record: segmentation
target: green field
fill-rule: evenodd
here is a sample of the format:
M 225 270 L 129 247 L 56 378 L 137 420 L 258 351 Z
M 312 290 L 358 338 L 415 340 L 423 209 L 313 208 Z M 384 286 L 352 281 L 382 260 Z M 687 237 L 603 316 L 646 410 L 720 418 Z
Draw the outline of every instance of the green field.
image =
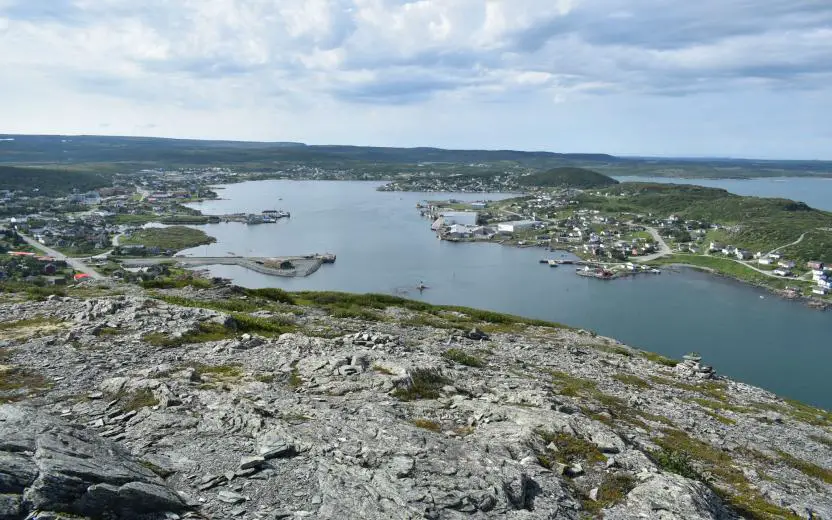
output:
M 617 185 L 603 190 L 609 197 L 584 194 L 579 198 L 583 207 L 600 210 L 607 213 L 628 213 L 651 214 L 661 219 L 674 214 L 686 220 L 696 220 L 709 223 L 716 223 L 730 227 L 721 233 L 710 233 L 713 238 L 720 237 L 734 246 L 746 248 L 753 252 L 760 251 L 766 252 L 793 242 L 806 232 L 803 242 L 783 250 L 789 257 L 798 262 L 813 260 L 832 262 L 832 213 L 814 209 L 802 203 L 786 199 L 749 197 L 735 195 L 721 189 L 684 185 L 628 183 Z
M 199 230 L 183 226 L 173 226 L 164 228 L 153 228 L 136 231 L 130 236 L 121 241 L 121 245 L 143 245 L 147 247 L 156 247 L 166 250 L 178 250 L 185 249 L 215 242 L 216 239 Z
M 764 275 L 747 266 L 728 258 L 688 254 L 674 254 L 650 262 L 651 265 L 688 265 L 714 271 L 721 274 L 759 285 L 783 289 L 787 286 L 793 286 L 802 284 L 798 280 L 778 278 Z

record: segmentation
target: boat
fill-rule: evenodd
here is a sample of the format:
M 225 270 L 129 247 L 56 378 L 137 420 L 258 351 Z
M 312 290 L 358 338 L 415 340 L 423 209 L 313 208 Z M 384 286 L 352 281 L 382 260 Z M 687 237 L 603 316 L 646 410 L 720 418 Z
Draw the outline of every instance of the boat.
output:
M 336 259 L 336 254 L 326 253 L 325 254 L 319 255 L 317 256 L 321 259 L 322 263 L 332 264 L 335 263 Z
M 550 260 L 552 259 L 548 260 L 548 265 L 551 267 L 557 267 L 559 263 L 557 260 Z
M 422 282 L 421 282 L 416 286 L 417 290 L 422 291 L 429 288 L 429 287 Z

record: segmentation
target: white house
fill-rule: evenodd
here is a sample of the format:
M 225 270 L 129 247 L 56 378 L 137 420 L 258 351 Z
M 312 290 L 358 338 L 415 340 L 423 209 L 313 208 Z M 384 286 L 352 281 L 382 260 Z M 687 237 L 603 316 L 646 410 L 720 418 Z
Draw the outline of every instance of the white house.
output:
M 758 258 L 758 264 L 763 265 L 773 265 L 774 261 L 771 257 L 765 256 Z
M 826 274 L 825 271 L 821 270 L 812 270 L 812 277 L 813 281 L 819 281 L 826 278 Z
M 497 227 L 498 232 L 503 233 L 512 233 L 523 230 L 532 228 L 538 222 L 531 220 L 523 220 L 519 221 L 515 221 L 509 222 L 499 223 Z
M 440 215 L 443 219 L 444 225 L 449 226 L 456 224 L 471 226 L 476 226 L 477 222 L 478 212 L 466 211 L 450 212 L 444 212 Z
M 737 259 L 742 260 L 750 259 L 752 257 L 751 253 L 748 250 L 738 249 L 735 252 Z
M 789 276 L 791 275 L 791 271 L 785 268 L 781 268 L 774 269 L 773 273 L 779 276 Z
M 791 269 L 795 267 L 795 262 L 790 260 L 780 260 L 778 263 L 779 266 L 787 269 Z
M 471 228 L 468 226 L 458 224 L 454 224 L 449 227 L 449 236 L 456 238 L 467 238 L 471 236 Z

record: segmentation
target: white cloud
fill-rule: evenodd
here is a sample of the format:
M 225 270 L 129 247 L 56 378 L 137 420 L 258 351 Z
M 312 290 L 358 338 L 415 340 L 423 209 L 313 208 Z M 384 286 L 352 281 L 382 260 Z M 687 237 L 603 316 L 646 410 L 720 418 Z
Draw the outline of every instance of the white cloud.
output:
M 83 104 L 92 129 L 106 123 L 115 133 L 135 126 L 107 116 L 104 106 L 142 122 L 168 134 L 209 135 L 202 120 L 213 116 L 228 122 L 209 136 L 233 137 L 262 132 L 260 138 L 295 139 L 291 129 L 274 121 L 290 122 L 297 128 L 337 128 L 332 115 L 355 118 L 340 140 L 347 141 L 359 134 L 354 128 L 363 125 L 367 136 L 411 136 L 414 145 L 433 140 L 437 129 L 423 120 L 428 110 L 457 114 L 455 124 L 478 121 L 482 107 L 518 123 L 511 114 L 563 116 L 566 109 L 598 117 L 633 116 L 622 108 L 595 113 L 599 106 L 609 107 L 607 95 L 626 102 L 646 99 L 667 111 L 684 111 L 696 97 L 716 95 L 724 99 L 751 99 L 745 92 L 751 88 L 760 99 L 804 92 L 806 102 L 827 105 L 830 97 L 823 92 L 832 76 L 832 4 L 810 0 L 770 0 L 766 2 L 655 0 L 245 0 L 0 0 L 0 49 L 0 64 L 9 79 L 0 85 L 0 113 L 10 113 L 12 99 L 42 111 L 34 93 L 46 94 L 53 100 Z M 86 129 L 84 120 L 47 123 L 39 131 L 62 128 Z M 402 113 L 423 119 L 421 126 L 395 124 L 397 131 L 386 131 Z M 590 147 L 594 135 L 589 131 L 583 138 L 592 151 L 608 151 L 606 142 Z M 12 122 L 12 128 L 29 129 L 34 120 Z M 647 153 L 654 145 L 649 143 L 631 153 Z M 171 123 L 172 114 L 181 109 L 180 120 Z M 503 134 L 511 143 L 517 134 Z

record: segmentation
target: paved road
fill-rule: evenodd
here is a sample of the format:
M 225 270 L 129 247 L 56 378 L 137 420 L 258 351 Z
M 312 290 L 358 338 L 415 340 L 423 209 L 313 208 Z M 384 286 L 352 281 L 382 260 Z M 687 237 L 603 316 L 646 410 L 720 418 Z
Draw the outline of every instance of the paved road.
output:
M 20 234 L 24 241 L 33 247 L 39 250 L 45 254 L 54 258 L 57 260 L 62 260 L 67 262 L 67 264 L 77 271 L 87 274 L 92 278 L 97 279 L 104 279 L 105 277 L 90 267 L 83 263 L 80 259 L 67 257 L 67 256 L 38 242 L 27 236 Z
M 672 252 L 670 248 L 658 232 L 656 228 L 644 226 L 645 228 L 659 245 L 659 252 L 649 255 L 637 258 L 637 261 L 643 263 L 652 261 L 671 254 Z

